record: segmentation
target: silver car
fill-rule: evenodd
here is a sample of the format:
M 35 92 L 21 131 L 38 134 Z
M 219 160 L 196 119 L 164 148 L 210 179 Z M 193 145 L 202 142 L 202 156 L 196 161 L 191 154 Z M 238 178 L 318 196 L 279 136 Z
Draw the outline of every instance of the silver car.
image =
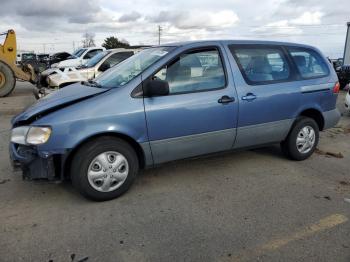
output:
M 86 81 L 93 79 L 98 76 L 105 71 L 128 58 L 133 55 L 139 50 L 136 49 L 113 49 L 105 51 L 99 53 L 92 58 L 85 64 L 81 66 L 77 67 L 70 67 L 62 69 L 55 69 L 53 74 L 50 74 L 47 78 L 48 88 L 54 89 L 58 89 L 77 82 Z

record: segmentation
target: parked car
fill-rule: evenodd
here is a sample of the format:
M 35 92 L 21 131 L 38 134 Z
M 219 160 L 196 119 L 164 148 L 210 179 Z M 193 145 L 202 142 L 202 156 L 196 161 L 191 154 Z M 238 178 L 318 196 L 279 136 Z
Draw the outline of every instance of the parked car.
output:
M 38 59 L 39 57 L 35 53 L 29 52 L 23 52 L 25 53 L 21 53 L 21 56 L 19 65 L 22 66 L 27 65 L 31 65 L 37 74 L 45 70 L 47 66 L 46 67 L 46 62 L 44 62 Z
M 350 111 L 350 88 L 347 92 L 345 100 L 345 107 L 347 111 Z
M 341 88 L 342 90 L 350 81 L 350 65 L 343 65 L 341 67 L 338 72 L 337 72 Z
M 332 66 L 316 48 L 304 45 L 263 41 L 204 41 L 169 44 L 145 49 L 97 77 L 94 81 L 74 84 L 59 90 L 40 101 L 13 119 L 10 149 L 10 154 L 13 164 L 22 168 L 24 179 L 64 180 L 70 178 L 74 186 L 86 197 L 101 201 L 118 197 L 129 189 L 140 169 L 150 167 L 170 161 L 223 151 L 240 149 L 280 143 L 284 153 L 293 160 L 305 160 L 314 152 L 319 140 L 319 131 L 332 127 L 340 120 L 340 114 L 336 107 L 339 88 L 338 78 Z
M 46 80 L 50 88 L 56 89 L 64 87 L 73 83 L 83 81 L 87 81 L 93 79 L 98 76 L 103 72 L 116 65 L 135 54 L 138 50 L 120 48 L 118 49 L 112 49 L 98 53 L 85 64 L 75 68 L 71 68 L 63 70 L 55 69 L 55 74 L 50 74 Z
M 81 48 L 75 51 L 68 59 L 51 65 L 52 68 L 72 67 L 74 67 L 79 66 L 84 64 L 90 59 L 97 54 L 105 50 L 105 48 L 101 47 L 100 48 L 96 47 L 91 47 L 87 48 Z
M 50 56 L 49 54 L 45 54 L 41 53 L 43 54 L 39 54 L 35 55 L 37 56 L 37 59 L 39 62 L 46 63 L 49 61 Z
M 69 54 L 71 53 L 65 52 L 57 52 L 59 53 L 55 53 L 50 56 L 49 61 L 50 65 L 61 62 L 62 61 L 66 60 L 73 55 Z

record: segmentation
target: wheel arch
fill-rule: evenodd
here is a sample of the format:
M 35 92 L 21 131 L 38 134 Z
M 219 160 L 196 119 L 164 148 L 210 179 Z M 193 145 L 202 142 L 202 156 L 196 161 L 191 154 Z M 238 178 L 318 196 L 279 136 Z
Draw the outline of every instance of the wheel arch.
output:
M 321 131 L 324 129 L 325 121 L 321 111 L 317 109 L 313 108 L 307 108 L 309 109 L 305 109 L 299 113 L 299 117 L 303 116 L 311 118 L 316 121 L 316 122 L 318 126 L 320 131 Z
M 144 168 L 146 164 L 145 155 L 145 154 L 140 144 L 131 137 L 122 133 L 112 132 L 104 132 L 102 133 L 95 134 L 86 138 L 78 143 L 69 153 L 66 157 L 64 163 L 63 168 L 63 172 L 62 177 L 66 178 L 71 176 L 70 175 L 70 169 L 72 160 L 77 151 L 84 145 L 89 142 L 100 137 L 112 137 L 121 139 L 127 142 L 135 151 L 137 155 L 139 162 L 139 164 L 140 168 Z

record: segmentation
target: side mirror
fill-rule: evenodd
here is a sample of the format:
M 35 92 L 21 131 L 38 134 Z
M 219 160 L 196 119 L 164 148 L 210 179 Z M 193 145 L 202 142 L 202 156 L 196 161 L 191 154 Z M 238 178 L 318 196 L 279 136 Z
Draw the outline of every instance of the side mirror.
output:
M 99 71 L 103 72 L 109 69 L 110 69 L 110 64 L 108 63 L 104 63 L 99 67 Z
M 169 94 L 169 85 L 167 81 L 162 80 L 158 79 L 153 79 L 155 80 L 150 80 L 146 82 L 143 86 L 143 90 L 144 96 L 150 97 L 159 96 L 165 96 Z

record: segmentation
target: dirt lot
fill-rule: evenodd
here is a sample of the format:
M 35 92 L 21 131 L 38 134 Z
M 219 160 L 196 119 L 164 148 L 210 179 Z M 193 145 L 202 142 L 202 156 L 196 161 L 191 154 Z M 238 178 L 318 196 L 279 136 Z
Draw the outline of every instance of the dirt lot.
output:
M 57 184 L 37 183 L 22 181 L 20 173 L 11 171 L 7 150 L 11 115 L 0 115 L 0 261 L 231 261 L 350 261 L 350 199 L 350 174 L 349 170 L 350 148 L 350 115 L 344 114 L 338 127 L 322 132 L 318 152 L 305 162 L 295 162 L 285 159 L 277 146 L 262 149 L 231 153 L 199 159 L 180 161 L 142 172 L 131 190 L 121 198 L 108 202 L 98 203 L 87 201 L 74 191 L 69 183 Z M 340 111 L 344 111 L 343 104 L 345 92 L 338 99 Z

